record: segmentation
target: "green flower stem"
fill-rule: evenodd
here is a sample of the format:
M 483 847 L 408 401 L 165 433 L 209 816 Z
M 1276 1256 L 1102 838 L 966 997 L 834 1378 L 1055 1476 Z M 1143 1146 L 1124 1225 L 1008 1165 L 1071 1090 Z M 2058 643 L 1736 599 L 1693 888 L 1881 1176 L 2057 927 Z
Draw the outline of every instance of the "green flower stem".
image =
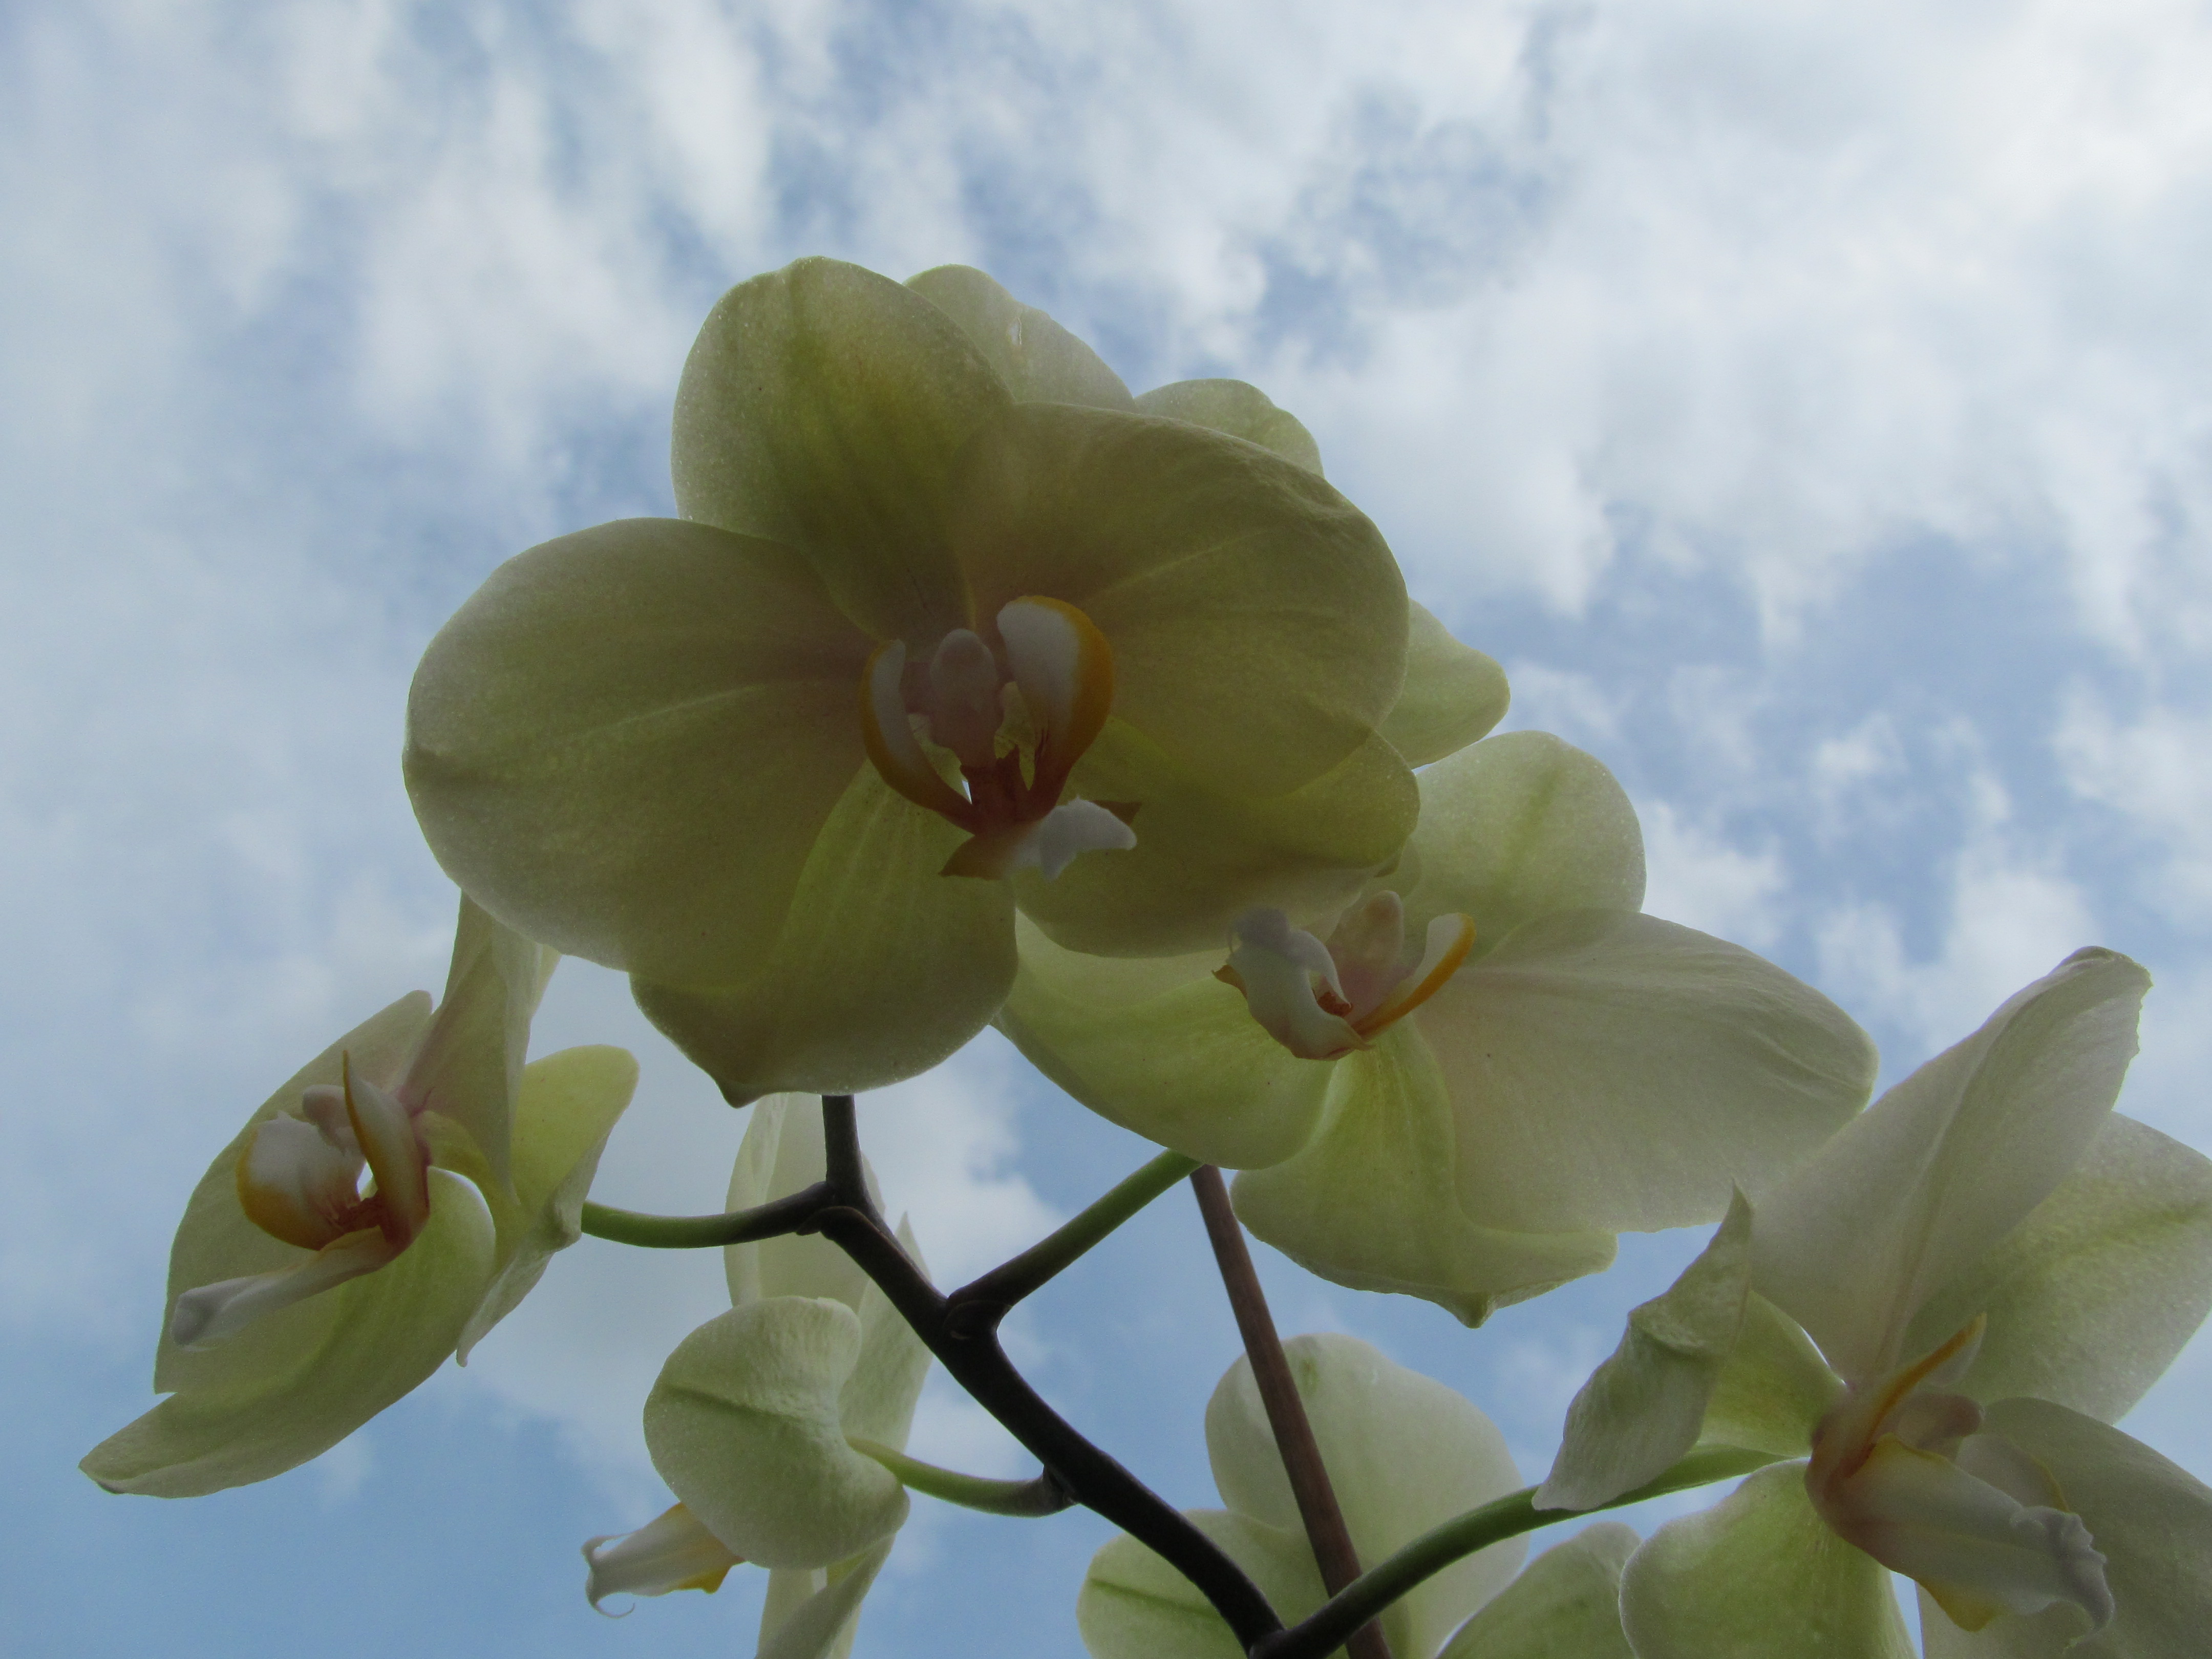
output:
M 1026 1480 L 996 1480 L 960 1474 L 917 1459 L 864 1437 L 847 1436 L 848 1445 L 880 1464 L 909 1488 L 965 1508 L 998 1515 L 1029 1517 L 1049 1516 L 1072 1506 L 1075 1500 L 1046 1474 Z
M 583 1232 L 617 1243 L 650 1249 L 699 1249 L 753 1242 L 801 1231 L 834 1195 L 825 1182 L 754 1208 L 717 1215 L 673 1217 L 642 1213 L 586 1201 L 582 1207 L 581 1225 Z
M 1252 1659 L 1321 1659 L 1342 1645 L 1350 1634 L 1431 1576 L 1486 1547 L 1542 1527 L 1741 1475 L 1779 1460 L 1776 1454 L 1727 1446 L 1694 1449 L 1651 1482 L 1588 1511 L 1535 1509 L 1533 1486 L 1438 1524 L 1365 1573 L 1304 1620 L 1255 1644 L 1249 1650 Z
M 1200 1167 L 1199 1161 L 1171 1151 L 1161 1152 L 1041 1241 L 951 1294 L 948 1301 L 957 1318 L 963 1309 L 988 1310 L 993 1322 L 1021 1300 L 1035 1291 L 1152 1201 Z

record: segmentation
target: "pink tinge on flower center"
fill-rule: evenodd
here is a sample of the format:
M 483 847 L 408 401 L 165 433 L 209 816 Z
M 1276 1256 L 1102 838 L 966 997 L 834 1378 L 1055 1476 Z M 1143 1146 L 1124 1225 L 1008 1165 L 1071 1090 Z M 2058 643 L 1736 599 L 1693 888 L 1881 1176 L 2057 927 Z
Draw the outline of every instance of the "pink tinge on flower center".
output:
M 1407 956 L 1403 903 L 1395 892 L 1383 890 L 1344 914 L 1326 945 L 1310 933 L 1291 927 L 1285 913 L 1271 908 L 1248 912 L 1235 923 L 1230 960 L 1215 975 L 1243 993 L 1255 1019 L 1296 1056 L 1327 1060 L 1370 1045 L 1370 1039 L 1431 999 L 1465 962 L 1474 939 L 1472 918 L 1454 912 L 1431 921 L 1419 958 Z
M 2114 1612 L 2102 1556 L 2047 1469 L 2012 1442 L 1982 1430 L 1983 1413 L 1973 1400 L 1947 1389 L 1971 1364 L 1986 1322 L 1978 1317 L 1932 1352 L 1881 1377 L 1853 1386 L 1816 1428 L 1805 1484 L 1814 1508 L 1833 1531 L 1885 1566 L 1914 1578 L 1960 1628 L 1976 1632 L 2004 1613 L 2033 1614 L 2061 1601 L 2080 1607 L 2100 1630 Z
M 903 641 L 887 641 L 872 655 L 860 688 L 862 733 L 868 754 L 880 775 L 897 793 L 967 831 L 969 837 L 945 865 L 942 873 L 994 878 L 1030 866 L 1052 878 L 1082 852 L 1133 847 L 1133 804 L 1061 799 L 1069 775 L 1105 725 L 1115 693 L 1112 654 L 1105 637 L 1079 609 L 1058 600 L 1030 596 L 1002 606 L 995 620 L 1000 650 L 964 628 L 947 633 L 926 660 L 910 661 Z M 924 745 L 925 738 L 957 762 L 959 787 L 946 779 Z

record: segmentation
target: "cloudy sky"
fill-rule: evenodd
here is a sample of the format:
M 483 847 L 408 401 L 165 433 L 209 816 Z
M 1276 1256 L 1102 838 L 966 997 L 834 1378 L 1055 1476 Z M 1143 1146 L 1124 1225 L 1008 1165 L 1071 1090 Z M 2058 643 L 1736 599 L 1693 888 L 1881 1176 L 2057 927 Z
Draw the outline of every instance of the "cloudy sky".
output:
M 0 1585 L 26 1653 L 362 1654 L 722 1655 L 750 1651 L 757 1587 L 648 1603 L 619 1624 L 586 1609 L 575 1547 L 659 1505 L 635 1411 L 666 1349 L 720 1304 L 718 1267 L 581 1245 L 483 1349 L 319 1462 L 260 1487 L 187 1504 L 106 1498 L 73 1471 L 83 1449 L 143 1408 L 169 1231 L 199 1170 L 267 1090 L 363 1013 L 442 974 L 453 896 L 416 836 L 396 766 L 404 688 L 428 635 L 499 560 L 546 536 L 625 514 L 668 511 L 666 416 L 690 336 L 723 287 L 809 252 L 893 273 L 974 262 L 1093 340 L 1134 387 L 1206 373 L 1252 379 L 1314 428 L 1335 480 L 1391 538 L 1416 595 L 1510 668 L 1516 724 L 1555 729 L 1612 764 L 1644 814 L 1655 910 L 1765 950 L 1850 1006 L 1899 1075 L 2080 944 L 2128 950 L 2158 977 L 2127 1109 L 2212 1148 L 2212 347 L 2202 279 L 2212 256 L 2212 16 L 2181 0 L 2042 3 L 1178 0 L 24 0 L 0 10 L 0 495 L 9 506 L 0 585 L 0 1042 L 11 1074 L 0 1121 Z M 1065 1409 L 1180 1502 L 1207 1501 L 1196 1412 L 1235 1345 L 1180 1193 L 1042 1298 L 1015 1330 L 1024 1361 Z M 1067 1103 L 989 1042 L 867 1107 L 871 1150 L 946 1278 L 988 1266 L 1141 1160 L 1146 1149 Z M 1540 1474 L 1575 1382 L 1698 1241 L 1637 1241 L 1613 1273 L 1467 1333 L 1428 1306 L 1356 1297 L 1270 1262 L 1285 1328 L 1352 1329 L 1476 1398 Z M 868 1608 L 861 1654 L 1077 1653 L 1071 1596 L 1101 1525 L 968 1518 L 922 1502 Z M 647 1069 L 599 1191 L 637 1207 L 714 1208 L 742 1122 L 641 1025 L 615 976 L 572 963 L 557 977 L 538 1042 L 628 1042 Z M 2212 1345 L 2197 1345 L 2130 1426 L 2210 1477 Z M 916 1449 L 987 1472 L 1020 1462 L 970 1407 L 933 1391 Z

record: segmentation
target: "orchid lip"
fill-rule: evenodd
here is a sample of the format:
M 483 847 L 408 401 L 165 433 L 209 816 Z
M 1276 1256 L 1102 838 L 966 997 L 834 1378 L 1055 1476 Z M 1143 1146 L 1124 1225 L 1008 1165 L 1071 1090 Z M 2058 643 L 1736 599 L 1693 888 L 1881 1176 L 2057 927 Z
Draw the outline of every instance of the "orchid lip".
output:
M 1475 930 L 1471 918 L 1453 912 L 1430 921 L 1419 959 L 1405 962 L 1403 905 L 1397 894 L 1384 890 L 1345 914 L 1326 945 L 1310 933 L 1291 927 L 1284 912 L 1270 908 L 1249 912 L 1234 925 L 1230 961 L 1214 975 L 1243 993 L 1255 1019 L 1296 1056 L 1328 1060 L 1372 1045 L 1370 1040 L 1432 999 L 1465 962 L 1472 949 Z

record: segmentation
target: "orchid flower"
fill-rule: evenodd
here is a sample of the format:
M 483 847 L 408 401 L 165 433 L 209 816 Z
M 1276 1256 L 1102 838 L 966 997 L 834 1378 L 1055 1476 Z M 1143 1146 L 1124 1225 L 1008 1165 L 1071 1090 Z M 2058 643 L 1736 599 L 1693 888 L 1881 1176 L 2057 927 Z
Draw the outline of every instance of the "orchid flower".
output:
M 1360 1562 L 1370 1567 L 1437 1523 L 1519 1487 L 1519 1477 L 1499 1431 L 1475 1407 L 1442 1384 L 1399 1366 L 1370 1345 L 1346 1335 L 1295 1337 L 1284 1348 Z M 1423 1582 L 1382 1615 L 1384 1635 L 1396 1659 L 1533 1659 L 1553 1654 L 1598 1659 L 1620 1636 L 1613 1589 L 1635 1538 L 1627 1528 L 1606 1522 L 1542 1558 L 1516 1580 L 1526 1543 L 1518 1538 L 1490 1547 Z M 1240 1565 L 1287 1623 L 1309 1616 L 1327 1597 L 1248 1359 L 1240 1358 L 1218 1384 L 1206 1413 L 1206 1436 L 1214 1480 L 1227 1509 L 1189 1511 L 1188 1517 Z M 1078 1626 L 1093 1659 L 1241 1659 L 1242 1648 L 1197 1590 L 1152 1551 L 1124 1534 L 1095 1555 L 1077 1601 Z
M 1024 925 L 1020 975 L 997 1024 L 1042 1072 L 1101 1115 L 1188 1155 L 1244 1170 L 1233 1188 L 1238 1213 L 1251 1231 L 1319 1274 L 1355 1288 L 1404 1291 L 1432 1299 L 1468 1321 L 1607 1264 L 1617 1231 L 1684 1225 L 1720 1215 L 1733 1188 L 1787 1169 L 1849 1119 L 1869 1092 L 1875 1060 L 1866 1036 L 1828 1000 L 1748 951 L 1638 912 L 1644 878 L 1640 831 L 1625 793 L 1598 761 L 1547 734 L 1518 732 L 1473 743 L 1420 773 L 1420 820 L 1397 866 L 1332 918 L 1304 928 L 1280 910 L 1255 910 L 1235 922 L 1228 948 L 1145 963 L 1081 957 Z
M 1206 381 L 1138 401 L 1085 344 L 975 271 L 945 267 L 902 285 L 847 264 L 811 258 L 733 289 L 710 314 L 684 369 L 674 422 L 675 520 L 629 520 L 557 538 L 502 565 L 432 641 L 411 691 L 405 769 L 416 810 L 439 860 L 479 902 L 532 938 L 629 972 L 641 1007 L 739 1103 L 778 1089 L 844 1092 L 914 1075 L 949 1054 L 990 1018 L 1013 978 L 1017 908 L 1067 948 L 1130 955 L 1194 948 L 1250 906 L 1334 902 L 1401 845 L 1416 811 L 1411 774 L 1377 729 L 1406 678 L 1408 611 L 1395 562 L 1372 525 L 1297 458 L 1293 422 L 1248 387 Z
M 1707 1249 L 1666 1295 L 1632 1313 L 1620 1347 L 1578 1395 L 1539 1506 L 1586 1509 L 1635 1487 L 1699 1440 L 1804 1459 L 1762 1469 L 1715 1509 L 1662 1527 L 1632 1559 L 1624 1577 L 1623 1613 L 1638 1659 L 1802 1655 L 1817 1631 L 1824 1654 L 1887 1659 L 1910 1651 L 1885 1568 L 1917 1580 L 1929 1659 L 2027 1659 L 2069 1650 L 2113 1658 L 2194 1651 L 2212 1614 L 2212 1492 L 2108 1424 L 2134 1405 L 2212 1306 L 2212 1161 L 2113 1111 L 2148 977 L 2124 956 L 2089 949 L 2009 1000 L 1972 1036 L 1923 1066 L 1763 1197 L 1738 1202 Z
M 445 997 L 436 1008 L 416 992 L 355 1028 L 278 1089 L 210 1166 L 191 1197 L 170 1255 L 170 1310 L 157 1351 L 155 1386 L 170 1397 L 92 1450 L 81 1467 L 108 1490 L 190 1497 L 270 1477 L 319 1455 L 423 1381 L 449 1354 L 461 1357 L 536 1284 L 552 1254 L 579 1237 L 580 1208 L 604 1144 L 635 1086 L 635 1062 L 617 1048 L 572 1048 L 525 1066 L 530 1019 L 556 957 L 495 921 L 464 898 Z
M 595 1607 L 609 1595 L 658 1595 L 684 1588 L 715 1591 L 730 1569 L 746 1561 L 769 1569 L 758 1652 L 763 1659 L 842 1659 L 851 1645 L 861 1599 L 887 1556 L 909 1504 L 900 1481 L 859 1446 L 903 1450 L 931 1356 L 912 1329 L 844 1252 L 817 1236 L 788 1236 L 725 1249 L 732 1309 L 689 1335 L 671 1356 L 644 1410 L 647 1449 L 679 1502 L 642 1529 L 586 1543 L 587 1594 Z M 809 1097 L 783 1094 L 756 1103 L 729 1186 L 729 1208 L 750 1208 L 820 1181 L 826 1164 L 817 1103 Z M 919 1261 L 911 1231 L 901 1223 L 900 1242 Z

